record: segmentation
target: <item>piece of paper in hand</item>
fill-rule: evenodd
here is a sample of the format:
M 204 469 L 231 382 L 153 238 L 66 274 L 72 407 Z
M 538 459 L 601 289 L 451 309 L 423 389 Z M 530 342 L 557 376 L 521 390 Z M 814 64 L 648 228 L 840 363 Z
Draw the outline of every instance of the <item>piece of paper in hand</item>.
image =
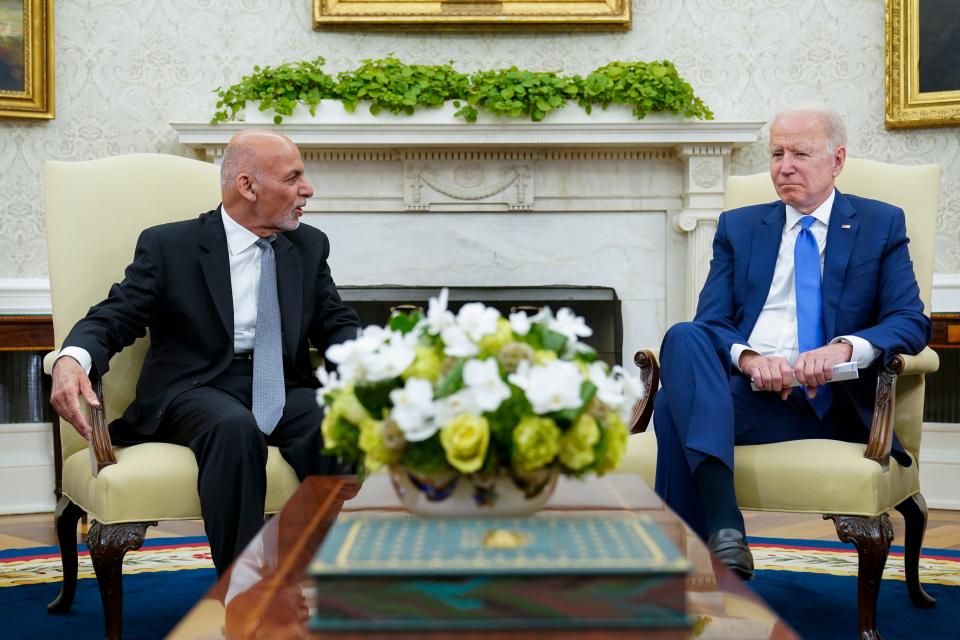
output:
M 846 381 L 860 378 L 857 365 L 855 361 L 849 361 L 834 365 L 833 370 L 833 377 L 831 382 Z M 799 382 L 794 378 L 791 383 L 791 387 L 799 386 Z M 751 383 L 751 388 L 755 391 L 759 390 L 755 384 Z

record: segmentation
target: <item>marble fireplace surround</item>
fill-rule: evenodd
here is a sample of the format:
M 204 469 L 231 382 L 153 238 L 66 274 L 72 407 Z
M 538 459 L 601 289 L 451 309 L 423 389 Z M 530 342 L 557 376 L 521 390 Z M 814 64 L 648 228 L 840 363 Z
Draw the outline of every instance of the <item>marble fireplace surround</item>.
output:
M 315 189 L 303 220 L 326 231 L 332 242 L 331 268 L 338 285 L 361 286 L 478 287 L 611 286 L 622 303 L 623 361 L 632 365 L 632 351 L 641 346 L 658 345 L 667 326 L 690 316 L 709 264 L 711 242 L 722 203 L 731 150 L 756 141 L 762 122 L 702 122 L 666 117 L 589 119 L 584 116 L 539 123 L 521 122 L 474 124 L 381 118 L 353 122 L 258 125 L 284 132 L 301 148 L 308 178 Z M 198 157 L 218 164 L 228 138 L 247 124 L 173 123 L 181 143 L 194 150 Z

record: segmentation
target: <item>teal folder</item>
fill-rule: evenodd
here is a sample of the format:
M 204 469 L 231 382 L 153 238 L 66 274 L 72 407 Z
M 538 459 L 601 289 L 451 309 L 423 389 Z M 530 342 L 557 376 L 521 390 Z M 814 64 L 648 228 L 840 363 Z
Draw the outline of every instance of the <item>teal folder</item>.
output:
M 455 629 L 466 628 L 578 628 L 689 627 L 685 611 L 685 575 L 690 565 L 657 526 L 643 515 L 623 513 L 595 515 L 542 515 L 514 518 L 416 518 L 400 515 L 344 514 L 337 520 L 308 569 L 318 585 L 312 627 L 321 630 Z

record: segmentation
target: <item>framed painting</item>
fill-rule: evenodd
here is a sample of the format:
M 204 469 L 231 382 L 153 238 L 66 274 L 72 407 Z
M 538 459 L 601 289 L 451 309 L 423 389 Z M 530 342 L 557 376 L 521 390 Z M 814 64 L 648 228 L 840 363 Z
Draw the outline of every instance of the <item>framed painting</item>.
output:
M 960 3 L 955 0 L 886 0 L 886 125 L 891 128 L 960 125 Z
M 315 29 L 466 30 L 563 30 L 567 31 L 604 30 L 629 30 L 631 0 L 313 0 L 313 24 Z
M 54 118 L 53 6 L 53 0 L 0 0 L 0 117 L 50 119 Z

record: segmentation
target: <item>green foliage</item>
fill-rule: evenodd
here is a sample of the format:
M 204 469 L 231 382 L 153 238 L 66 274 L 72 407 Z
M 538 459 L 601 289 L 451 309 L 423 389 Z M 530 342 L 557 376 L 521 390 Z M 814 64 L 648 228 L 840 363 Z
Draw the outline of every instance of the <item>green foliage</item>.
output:
M 423 312 L 419 309 L 412 313 L 394 312 L 391 316 L 388 325 L 391 330 L 397 331 L 403 334 L 408 334 L 417 324 L 423 317 Z
M 440 441 L 439 434 L 435 434 L 425 440 L 418 442 L 408 442 L 401 455 L 400 461 L 401 465 L 423 476 L 429 476 L 453 472 L 453 468 L 448 463 Z
M 694 93 L 692 87 L 680 77 L 673 63 L 665 60 L 650 62 L 613 62 L 595 70 L 583 82 L 579 103 L 590 114 L 593 105 L 598 104 L 605 109 L 611 104 L 622 104 L 632 106 L 634 115 L 640 120 L 652 112 L 667 112 L 679 114 L 688 118 L 713 119 L 713 113 Z
M 390 392 L 394 389 L 403 386 L 403 381 L 399 378 L 390 378 L 390 379 L 373 382 L 365 382 L 357 384 L 354 391 L 358 401 L 368 411 L 371 416 L 378 417 L 382 416 L 384 411 L 391 406 L 389 398 Z
M 232 121 L 248 102 L 257 103 L 261 111 L 275 110 L 274 122 L 278 124 L 301 102 L 309 106 L 312 115 L 321 99 L 339 99 L 351 113 L 362 103 L 368 103 L 370 112 L 376 115 L 382 111 L 411 114 L 418 108 L 435 108 L 450 100 L 458 109 L 456 116 L 475 123 L 481 110 L 494 115 L 541 120 L 569 101 L 575 101 L 589 113 L 596 104 L 605 109 L 612 103 L 631 106 L 638 120 L 653 112 L 675 113 L 688 118 L 713 119 L 713 114 L 669 61 L 612 62 L 593 71 L 585 78 L 511 68 L 483 71 L 468 76 L 457 71 L 450 65 L 427 65 L 407 64 L 391 56 L 376 60 L 368 59 L 355 69 L 338 74 L 336 81 L 322 70 L 324 58 L 283 64 L 276 67 L 254 67 L 254 72 L 227 88 L 218 87 L 215 92 L 219 98 L 212 123 Z
M 364 60 L 362 65 L 356 69 L 338 74 L 337 93 L 347 111 L 353 112 L 361 101 L 369 102 L 369 111 L 376 116 L 381 110 L 411 115 L 417 107 L 440 107 L 445 101 L 465 98 L 469 84 L 467 76 L 456 71 L 449 65 L 414 65 L 403 63 L 392 56 L 377 60 Z
M 467 360 L 466 358 L 458 358 L 451 369 L 438 380 L 436 387 L 435 397 L 439 399 L 452 395 L 464 387 L 463 377 L 463 373 Z
M 534 121 L 541 121 L 549 112 L 565 105 L 568 99 L 576 100 L 579 96 L 582 81 L 579 76 L 563 77 L 551 72 L 534 72 L 512 68 L 479 72 L 471 77 L 471 84 L 466 105 L 457 110 L 456 115 L 470 122 L 476 122 L 479 107 L 494 115 L 516 117 L 528 117 Z
M 255 67 L 251 75 L 242 77 L 241 81 L 226 88 L 218 87 L 215 91 L 219 98 L 216 104 L 218 109 L 210 122 L 215 123 L 233 120 L 247 102 L 258 102 L 260 111 L 272 110 L 276 112 L 274 123 L 279 124 L 285 116 L 291 115 L 298 103 L 308 104 L 312 115 L 320 100 L 337 97 L 336 84 L 331 76 L 322 71 L 325 60 L 322 56 L 313 60 L 287 63 L 274 67 Z

